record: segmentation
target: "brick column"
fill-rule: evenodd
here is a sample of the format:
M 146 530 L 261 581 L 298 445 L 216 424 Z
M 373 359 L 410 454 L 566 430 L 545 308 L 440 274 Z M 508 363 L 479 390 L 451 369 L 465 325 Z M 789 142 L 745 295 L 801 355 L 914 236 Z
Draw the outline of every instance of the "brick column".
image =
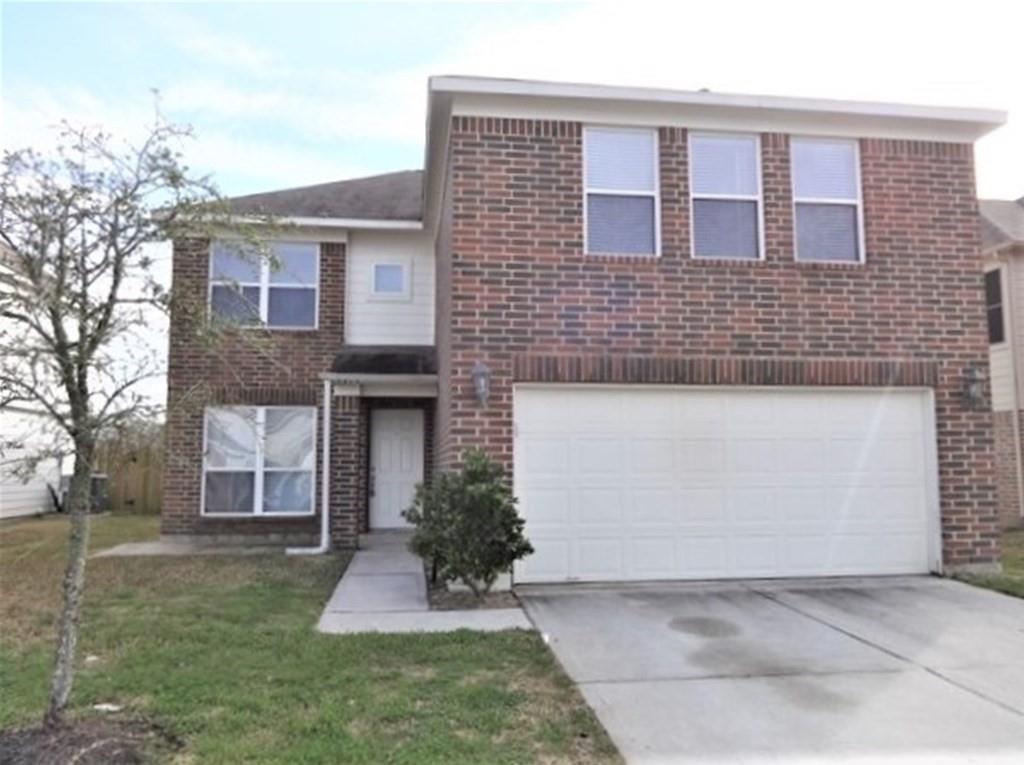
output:
M 354 548 L 357 544 L 365 513 L 364 489 L 365 479 L 365 418 L 359 397 L 346 396 L 335 398 L 332 404 L 331 431 L 331 445 L 330 526 L 331 546 L 342 548 Z

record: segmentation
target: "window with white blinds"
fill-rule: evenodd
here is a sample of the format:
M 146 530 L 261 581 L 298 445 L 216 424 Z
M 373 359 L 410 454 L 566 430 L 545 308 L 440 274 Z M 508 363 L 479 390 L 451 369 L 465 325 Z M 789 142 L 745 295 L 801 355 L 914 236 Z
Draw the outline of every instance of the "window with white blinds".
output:
M 761 258 L 761 191 L 759 138 L 753 135 L 691 134 L 689 143 L 693 254 L 697 258 L 756 259 Z
M 657 148 L 657 132 L 649 129 L 586 127 L 584 131 L 585 252 L 595 254 L 658 255 L 659 250 L 659 223 Z
M 857 143 L 852 140 L 793 138 L 790 145 L 792 182 L 795 211 L 796 245 L 796 259 L 803 261 L 846 262 L 859 262 L 864 258 L 861 232 L 861 211 Z

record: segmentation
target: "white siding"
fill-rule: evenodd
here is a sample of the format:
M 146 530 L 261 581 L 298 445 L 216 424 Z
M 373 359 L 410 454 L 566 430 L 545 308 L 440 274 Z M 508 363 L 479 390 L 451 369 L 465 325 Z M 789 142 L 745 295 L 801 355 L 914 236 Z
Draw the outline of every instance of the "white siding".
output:
M 1024 397 L 1024 251 L 1009 254 L 1004 260 L 992 260 L 987 262 L 985 268 L 986 272 L 998 267 L 1002 270 L 1003 300 L 1006 342 L 990 347 L 990 369 L 993 411 L 1008 411 L 1021 407 Z M 1014 397 L 1014 383 L 1016 375 L 1017 395 Z
M 1018 393 L 1017 398 L 1017 409 L 1024 408 L 1024 248 L 1017 248 L 1015 255 L 1011 255 L 1008 264 L 1010 272 L 1010 276 L 1007 282 L 1010 286 L 1008 298 L 1012 305 L 1011 309 L 1014 317 L 1011 328 L 1011 346 L 1010 353 L 1015 359 L 1017 374 Z
M 990 366 L 992 397 L 992 409 L 997 412 L 1010 410 L 1014 408 L 1013 388 L 1013 360 L 1009 343 L 1003 343 L 990 347 Z
M 27 481 L 14 472 L 23 464 L 24 458 L 43 445 L 43 441 L 32 435 L 40 430 L 39 417 L 11 411 L 2 411 L 0 415 L 0 439 L 3 443 L 0 449 L 0 519 L 30 515 L 50 511 L 52 507 L 47 484 L 52 484 L 56 489 L 59 485 L 61 471 L 58 462 L 52 459 L 42 461 Z
M 346 276 L 346 298 L 345 343 L 356 345 L 434 345 L 435 264 L 433 248 L 429 237 L 419 232 L 409 233 L 358 231 L 352 233 L 349 240 Z M 371 294 L 374 263 L 405 261 L 410 266 L 411 294 L 405 299 L 378 299 Z

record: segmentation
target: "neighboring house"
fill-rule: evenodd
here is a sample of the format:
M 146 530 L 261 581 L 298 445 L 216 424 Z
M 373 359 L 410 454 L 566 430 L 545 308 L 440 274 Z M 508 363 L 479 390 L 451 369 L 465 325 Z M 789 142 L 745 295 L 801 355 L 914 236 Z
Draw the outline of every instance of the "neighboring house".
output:
M 52 511 L 54 507 L 50 490 L 59 491 L 61 478 L 61 459 L 56 457 L 37 458 L 52 447 L 52 441 L 44 435 L 46 430 L 41 424 L 45 416 L 31 411 L 14 407 L 5 407 L 0 410 L 0 519 L 41 514 Z
M 1000 518 L 1004 527 L 1024 525 L 1024 392 L 1024 197 L 1015 201 L 1001 200 L 980 200 L 985 277 L 985 287 L 992 386 Z
M 509 471 L 535 552 L 513 571 L 518 582 L 894 574 L 996 566 L 999 545 L 984 298 L 977 275 L 980 261 L 972 142 L 1003 122 L 1004 114 L 988 111 L 439 76 L 429 82 L 425 169 L 236 198 L 237 213 L 272 212 L 296 225 L 277 246 L 282 269 L 253 268 L 223 243 L 191 238 L 174 243 L 174 289 L 262 328 L 215 353 L 195 339 L 181 314 L 172 322 L 163 533 L 319 542 L 323 521 L 330 544 L 351 548 L 367 530 L 400 527 L 416 481 L 457 464 L 462 449 L 481 446 Z M 255 350 L 247 340 L 267 336 L 273 346 Z

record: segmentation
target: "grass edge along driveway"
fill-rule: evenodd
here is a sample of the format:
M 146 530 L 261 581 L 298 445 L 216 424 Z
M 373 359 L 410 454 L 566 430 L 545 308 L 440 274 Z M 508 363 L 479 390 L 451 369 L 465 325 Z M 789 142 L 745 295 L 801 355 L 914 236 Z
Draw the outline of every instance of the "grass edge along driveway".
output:
M 178 751 L 153 752 L 154 759 L 189 763 L 368 762 L 620 762 L 619 755 L 596 719 L 536 632 L 329 636 L 316 633 L 312 627 L 349 558 L 344 554 L 310 557 L 264 554 L 238 557 L 108 558 L 90 560 L 72 717 L 93 716 L 92 704 L 107 702 L 124 706 L 123 716 L 151 720 L 181 741 Z M 67 519 L 51 517 L 0 523 L 0 730 L 36 724 L 43 711 L 67 531 Z M 107 515 L 93 520 L 92 550 L 157 536 L 157 518 Z

